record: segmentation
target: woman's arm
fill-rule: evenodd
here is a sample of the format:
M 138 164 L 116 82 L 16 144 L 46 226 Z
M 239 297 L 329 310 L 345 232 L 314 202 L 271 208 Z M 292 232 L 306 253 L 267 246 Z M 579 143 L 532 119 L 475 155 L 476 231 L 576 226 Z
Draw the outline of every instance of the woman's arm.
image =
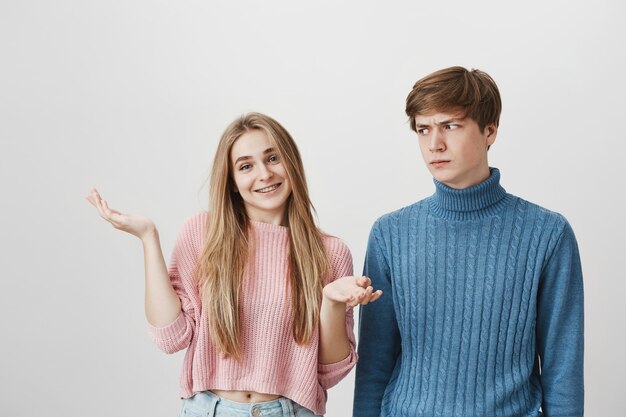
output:
M 144 250 L 145 280 L 145 312 L 148 322 L 154 327 L 164 327 L 174 322 L 181 312 L 181 303 L 179 298 L 171 284 L 161 248 L 158 232 L 153 222 L 146 217 L 133 214 L 124 214 L 116 210 L 109 208 L 107 203 L 94 187 L 86 198 L 93 205 L 98 209 L 101 217 L 107 221 L 115 228 L 131 234 L 139 238 L 142 242 Z
M 367 277 L 346 276 L 338 279 L 324 286 L 323 297 L 320 315 L 320 329 L 319 362 L 323 364 L 336 363 L 347 357 L 350 352 L 351 348 L 346 329 L 346 307 L 353 307 L 359 304 L 366 304 L 379 298 L 383 292 L 379 290 L 375 292 L 371 286 L 371 280 Z
M 144 251 L 145 279 L 145 312 L 147 320 L 152 326 L 159 327 L 164 327 L 174 322 L 181 312 L 181 303 L 179 298 L 171 284 L 162 252 L 157 229 L 155 229 L 142 239 Z

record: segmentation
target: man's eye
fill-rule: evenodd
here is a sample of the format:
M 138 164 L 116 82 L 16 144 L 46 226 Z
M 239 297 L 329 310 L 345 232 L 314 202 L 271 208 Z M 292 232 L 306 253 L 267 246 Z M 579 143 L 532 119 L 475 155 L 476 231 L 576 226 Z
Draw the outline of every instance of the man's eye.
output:
M 422 128 L 417 130 L 417 134 L 421 136 L 425 135 L 429 133 L 429 129 L 425 128 Z
M 453 130 L 459 127 L 457 124 L 446 124 L 445 127 L 446 130 Z

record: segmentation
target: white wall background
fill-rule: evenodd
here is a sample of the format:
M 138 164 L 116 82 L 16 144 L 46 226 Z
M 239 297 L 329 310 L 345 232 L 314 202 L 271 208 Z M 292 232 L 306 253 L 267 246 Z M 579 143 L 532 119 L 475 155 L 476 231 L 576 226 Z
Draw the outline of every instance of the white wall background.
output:
M 140 242 L 107 226 L 83 197 L 96 184 L 113 207 L 152 216 L 159 227 L 167 259 L 179 227 L 187 217 L 206 206 L 205 182 L 217 140 L 228 123 L 244 111 L 262 111 L 278 119 L 298 140 L 322 228 L 345 239 L 353 251 L 356 271 L 361 269 L 369 227 L 378 216 L 427 196 L 434 189 L 404 115 L 404 100 L 414 81 L 435 70 L 452 64 L 480 68 L 490 73 L 500 85 L 504 106 L 498 140 L 490 152 L 490 163 L 502 169 L 502 183 L 509 191 L 566 215 L 578 236 L 583 261 L 586 296 L 586 415 L 591 416 L 626 416 L 624 334 L 625 251 L 624 180 L 626 90 L 624 4 L 616 0 L 499 2 L 403 1 L 296 2 L 292 1 L 13 1 L 0 2 L 0 332 L 0 416 L 50 415 L 55 416 L 174 416 L 179 412 L 178 377 L 183 355 L 165 356 L 148 340 L 143 316 L 143 269 Z M 328 416 L 350 416 L 353 375 L 329 392 Z

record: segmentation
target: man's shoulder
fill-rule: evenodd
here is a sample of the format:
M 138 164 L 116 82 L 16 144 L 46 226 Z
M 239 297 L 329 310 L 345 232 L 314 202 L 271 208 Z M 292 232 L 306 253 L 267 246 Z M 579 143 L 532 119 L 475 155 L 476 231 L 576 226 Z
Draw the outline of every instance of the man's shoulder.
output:
M 550 223 L 554 224 L 557 228 L 562 229 L 568 222 L 565 216 L 558 212 L 552 210 L 533 202 L 517 196 L 511 195 L 513 197 L 518 201 L 517 207 L 522 208 L 525 212 L 531 213 L 535 215 L 539 218 L 541 218 Z
M 534 224 L 534 229 L 543 231 L 540 234 L 542 240 L 548 240 L 548 248 L 553 248 L 563 235 L 570 234 L 573 236 L 573 231 L 571 226 L 566 217 L 562 214 L 544 207 L 538 204 L 516 196 L 512 196 L 518 201 L 513 206 L 517 208 L 520 215 L 526 218 L 525 222 L 531 220 L 530 224 Z
M 399 226 L 405 218 L 412 216 L 417 216 L 424 208 L 425 210 L 428 200 L 432 197 L 428 197 L 424 199 L 390 212 L 384 214 L 377 218 L 372 227 L 373 230 L 389 230 L 390 228 Z

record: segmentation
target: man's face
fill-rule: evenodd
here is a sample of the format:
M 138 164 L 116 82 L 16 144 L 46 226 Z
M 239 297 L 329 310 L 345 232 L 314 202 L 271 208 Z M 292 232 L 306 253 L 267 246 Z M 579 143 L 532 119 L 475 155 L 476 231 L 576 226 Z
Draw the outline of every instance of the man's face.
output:
M 482 133 L 479 126 L 473 119 L 465 118 L 463 112 L 452 112 L 440 112 L 415 116 L 415 124 L 422 156 L 429 170 L 435 179 L 450 187 L 458 189 L 468 188 L 485 180 L 489 177 L 489 168 L 487 158 L 487 147 L 494 143 L 497 133 L 497 128 L 495 124 L 487 125 Z

